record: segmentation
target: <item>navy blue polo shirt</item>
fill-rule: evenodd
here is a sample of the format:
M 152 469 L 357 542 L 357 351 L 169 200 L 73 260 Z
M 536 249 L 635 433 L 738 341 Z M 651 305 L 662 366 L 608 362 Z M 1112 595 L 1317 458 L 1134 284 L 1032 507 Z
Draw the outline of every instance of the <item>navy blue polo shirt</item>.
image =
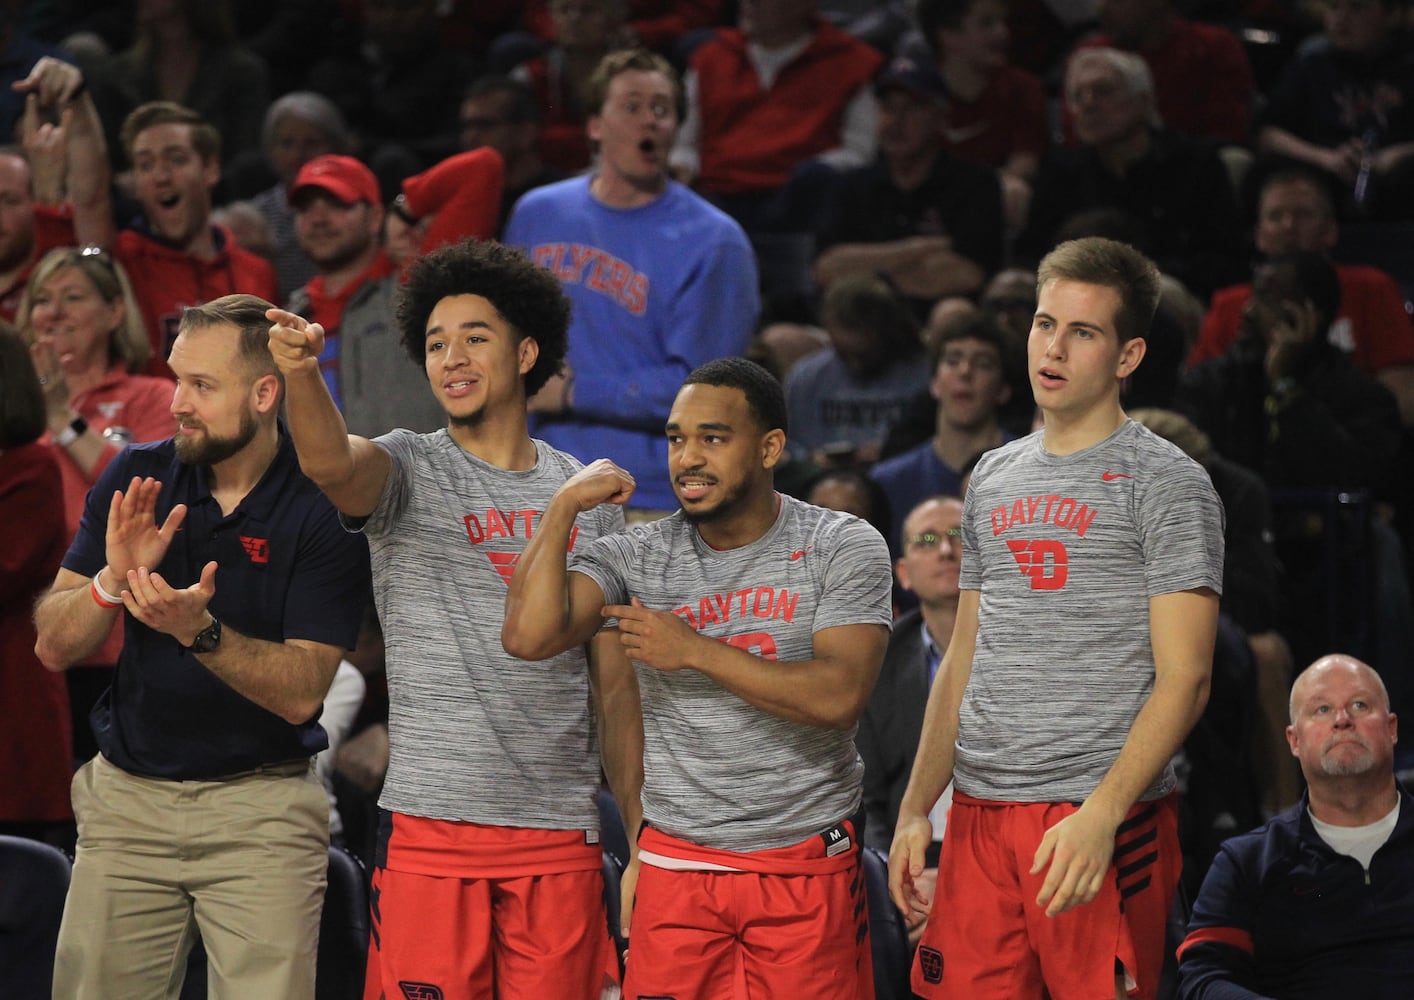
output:
M 276 642 L 297 638 L 352 649 L 369 591 L 369 563 L 365 538 L 342 530 L 333 506 L 300 470 L 292 443 L 282 425 L 278 454 L 257 485 L 227 517 L 210 492 L 208 468 L 178 462 L 172 440 L 128 447 L 108 465 L 88 494 L 78 533 L 63 561 L 63 567 L 90 578 L 106 564 L 105 533 L 111 497 L 135 477 L 152 477 L 162 484 L 154 515 L 159 526 L 178 502 L 188 505 L 188 514 L 156 571 L 171 585 L 180 589 L 196 583 L 207 561 L 218 563 L 210 612 L 227 626 L 249 637 Z M 326 747 L 328 738 L 314 718 L 295 726 L 237 693 L 169 635 L 151 629 L 125 613 L 125 636 L 113 683 L 94 708 L 91 721 L 99 749 L 113 764 L 138 775 L 183 780 L 219 777 L 308 756 Z

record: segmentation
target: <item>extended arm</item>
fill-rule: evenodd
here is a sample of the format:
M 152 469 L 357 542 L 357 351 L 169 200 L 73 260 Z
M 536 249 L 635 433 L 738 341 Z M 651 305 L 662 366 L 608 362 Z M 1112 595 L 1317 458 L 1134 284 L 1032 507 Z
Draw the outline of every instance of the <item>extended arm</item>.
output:
M 339 511 L 352 517 L 365 517 L 375 509 L 391 470 L 391 459 L 387 452 L 366 438 L 348 434 L 345 422 L 333 400 L 319 368 L 318 358 L 325 341 L 322 327 L 284 310 L 272 309 L 266 314 L 272 323 L 269 345 L 276 364 L 285 376 L 287 423 L 303 472 L 319 487 Z
M 510 655 L 529 660 L 542 660 L 588 641 L 602 624 L 603 593 L 597 583 L 583 574 L 568 572 L 567 558 L 570 535 L 577 515 L 603 502 L 626 503 L 633 491 L 633 476 L 603 458 L 576 473 L 557 490 L 519 559 L 508 589 L 502 635 L 503 646 Z
M 928 815 L 953 777 L 961 702 L 971 675 L 976 644 L 980 591 L 961 590 L 952 638 L 942 659 L 930 691 L 914 765 L 901 804 L 889 857 L 890 895 L 905 914 L 915 911 L 927 912 L 932 901 L 919 893 L 913 884 L 925 871 L 925 853 L 933 835 Z
M 1033 874 L 1049 866 L 1038 900 L 1050 917 L 1095 898 L 1105 877 L 1113 852 L 1115 832 L 1129 810 L 1163 770 L 1201 715 L 1208 697 L 1218 612 L 1218 595 L 1205 588 L 1153 596 L 1149 602 L 1151 637 L 1155 666 L 1155 683 L 1147 700 L 1140 710 L 1113 765 L 1077 812 L 1051 827 L 1043 837 L 1032 866 Z

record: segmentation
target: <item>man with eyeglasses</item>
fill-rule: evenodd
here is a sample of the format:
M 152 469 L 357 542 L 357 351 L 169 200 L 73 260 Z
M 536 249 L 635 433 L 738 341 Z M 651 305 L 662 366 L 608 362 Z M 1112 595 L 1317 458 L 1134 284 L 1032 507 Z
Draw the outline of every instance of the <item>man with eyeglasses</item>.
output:
M 943 495 L 928 497 L 910 511 L 903 522 L 901 534 L 902 555 L 893 564 L 900 587 L 916 596 L 919 606 L 896 619 L 878 680 L 860 722 L 855 744 L 864 763 L 863 803 L 866 815 L 865 844 L 887 852 L 892 841 L 902 797 L 912 769 L 930 686 L 952 635 L 958 605 L 963 503 L 957 496 Z M 927 868 L 918 881 L 931 896 L 937 869 L 937 845 L 941 842 L 951 795 L 946 792 L 932 810 L 933 845 L 928 851 Z M 905 913 L 911 943 L 916 944 L 926 924 L 927 913 Z
M 911 511 L 932 494 L 961 494 L 961 479 L 970 462 L 980 453 L 1012 440 L 1016 436 L 999 425 L 999 411 L 1011 397 L 1007 338 L 991 315 L 978 312 L 959 316 L 943 324 L 932 359 L 933 374 L 927 389 L 937 404 L 934 435 L 913 448 L 879 462 L 870 473 L 888 495 L 891 511 Z

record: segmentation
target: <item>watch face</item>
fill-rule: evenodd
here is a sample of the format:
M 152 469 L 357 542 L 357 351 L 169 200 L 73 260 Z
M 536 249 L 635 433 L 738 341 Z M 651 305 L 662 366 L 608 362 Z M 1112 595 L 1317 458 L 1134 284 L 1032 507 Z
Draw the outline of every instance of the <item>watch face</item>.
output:
M 212 624 L 198 634 L 192 643 L 191 650 L 197 653 L 208 653 L 214 651 L 218 648 L 221 637 L 221 622 L 213 618 Z

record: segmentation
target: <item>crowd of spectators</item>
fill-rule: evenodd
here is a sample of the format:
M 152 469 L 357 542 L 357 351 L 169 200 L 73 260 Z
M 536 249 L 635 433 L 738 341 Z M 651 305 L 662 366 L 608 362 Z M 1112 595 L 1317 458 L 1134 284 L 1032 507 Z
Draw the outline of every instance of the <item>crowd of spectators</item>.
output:
M 1210 470 L 1236 465 L 1253 537 L 1231 538 L 1259 568 L 1222 608 L 1238 632 L 1231 697 L 1261 706 L 1244 759 L 1257 802 L 1215 801 L 1211 823 L 1292 804 L 1295 771 L 1271 760 L 1293 666 L 1339 647 L 1378 670 L 1397 710 L 1414 702 L 1408 549 L 1414 530 L 1414 17 L 1406 0 L 1325 0 L 1317 4 L 1099 0 L 1092 18 L 1037 0 L 939 0 L 863 5 L 827 0 L 292 0 L 235 4 L 223 0 L 0 0 L 0 316 L 32 344 L 50 421 L 41 438 L 63 475 L 37 471 L 72 536 L 84 489 L 123 443 L 165 433 L 151 400 L 171 383 L 165 362 L 182 308 L 231 292 L 253 292 L 321 322 L 329 339 L 324 374 L 351 427 L 371 436 L 401 425 L 426 431 L 440 416 L 392 331 L 397 286 L 406 260 L 460 238 L 506 238 L 555 272 L 576 300 L 567 371 L 532 405 L 547 438 L 589 462 L 612 440 L 640 451 L 639 489 L 648 507 L 669 507 L 660 431 L 666 405 L 689 370 L 718 352 L 750 353 L 785 383 L 792 445 L 777 482 L 802 494 L 827 471 L 879 477 L 871 518 L 895 546 L 901 518 L 932 493 L 960 494 L 975 455 L 1032 430 L 1024 357 L 1038 260 L 1064 238 L 1117 237 L 1148 253 L 1170 279 L 1143 371 L 1126 400 L 1174 419 Z M 681 88 L 649 107 L 595 84 L 604 55 L 636 46 L 658 53 L 681 73 Z M 5 590 L 0 648 L 21 648 L 33 589 Z M 0 829 L 63 821 L 49 796 L 0 813 Z M 76 742 L 95 691 L 70 674 Z M 377 787 L 377 754 L 348 762 L 353 787 Z M 53 540 L 33 536 L 32 566 L 52 571 Z M 608 156 L 614 197 L 579 177 L 595 178 Z M 6 720 L 32 709 L 1 698 Z

